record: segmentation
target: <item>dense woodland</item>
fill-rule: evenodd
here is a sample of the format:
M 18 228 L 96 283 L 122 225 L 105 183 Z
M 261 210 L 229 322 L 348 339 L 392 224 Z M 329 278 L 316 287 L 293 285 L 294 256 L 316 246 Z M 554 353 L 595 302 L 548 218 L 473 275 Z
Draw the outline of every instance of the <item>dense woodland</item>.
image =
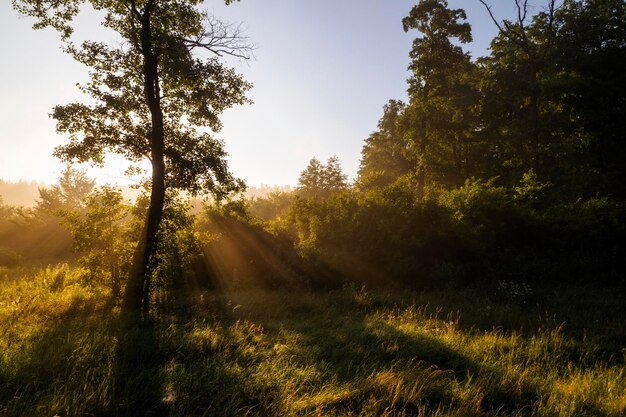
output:
M 160 10 L 152 1 L 131 3 L 141 37 L 126 33 L 124 10 L 98 1 L 93 4 L 112 13 L 107 25 L 127 35 L 139 54 L 115 52 L 97 43 L 64 47 L 78 60 L 92 68 L 92 81 L 82 89 L 100 102 L 93 108 L 78 103 L 54 108 L 53 117 L 72 140 L 55 152 L 67 162 L 100 161 L 105 151 L 117 151 L 134 160 L 150 154 L 154 172 L 138 188 L 139 198 L 130 202 L 116 185 L 99 186 L 70 163 L 54 186 L 41 187 L 34 208 L 0 204 L 0 283 L 3 279 L 7 325 L 0 325 L 0 337 L 8 353 L 0 357 L 0 387 L 0 415 L 18 415 L 38 407 L 62 415 L 130 415 L 134 406 L 147 415 L 575 415 L 619 416 L 626 412 L 624 293 L 626 282 L 626 6 L 623 0 L 549 0 L 532 14 L 525 1 L 516 1 L 519 13 L 513 20 L 498 21 L 485 1 L 484 9 L 498 29 L 488 56 L 472 57 L 464 48 L 473 38 L 464 10 L 449 8 L 445 0 L 420 0 L 399 24 L 414 37 L 406 102 L 391 98 L 383 107 L 377 129 L 364 139 L 357 179 L 350 184 L 336 156 L 324 161 L 313 158 L 301 172 L 297 188 L 244 197 L 244 184 L 228 171 L 221 142 L 180 124 L 181 115 L 189 115 L 190 124 L 219 130 L 218 112 L 245 100 L 246 82 L 217 61 L 187 60 L 184 50 L 193 47 L 245 56 L 246 46 L 217 44 L 200 31 L 165 33 L 176 12 L 192 27 L 203 16 L 182 0 Z M 63 381 L 60 404 L 43 386 L 57 380 L 27 366 L 7 366 L 24 359 L 10 345 L 30 346 L 21 319 L 36 309 L 38 297 L 66 305 L 69 323 L 74 314 L 91 314 L 82 335 L 109 335 L 93 341 L 93 352 L 109 344 L 110 330 L 98 327 L 98 313 L 114 318 L 124 311 L 142 310 L 122 339 L 122 367 L 105 378 L 140 376 L 120 388 L 95 384 L 88 400 Z M 153 50 L 176 51 L 154 66 L 172 99 L 142 98 L 141 76 L 126 80 L 119 77 L 149 68 L 149 34 L 144 28 L 152 15 Z M 34 2 L 19 0 L 20 10 L 59 30 L 67 41 L 72 1 L 57 2 L 67 14 L 52 18 Z M 50 291 L 10 308 L 11 291 L 27 293 L 25 285 Z M 200 80 L 207 74 L 222 79 L 219 93 L 211 93 L 216 83 Z M 56 300 L 71 287 L 82 301 Z M 152 377 L 171 381 L 160 388 L 143 384 Z M 335 333 L 320 329 L 344 316 Z M 192 372 L 193 365 L 212 377 L 211 382 Z M 34 403 L 20 402 L 16 393 L 37 398 Z M 163 369 L 158 355 L 175 358 Z M 213 362 L 193 362 L 206 351 Z M 321 360 L 328 368 L 311 370 Z M 202 400 L 201 392 L 210 392 L 211 400 Z M 121 127 L 111 132 L 111 119 Z M 130 93 L 139 98 L 124 102 Z

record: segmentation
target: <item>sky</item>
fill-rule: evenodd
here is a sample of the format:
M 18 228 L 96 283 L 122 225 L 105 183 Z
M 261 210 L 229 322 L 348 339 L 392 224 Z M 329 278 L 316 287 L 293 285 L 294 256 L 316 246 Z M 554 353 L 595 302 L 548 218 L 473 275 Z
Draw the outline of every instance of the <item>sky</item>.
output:
M 255 103 L 227 110 L 222 116 L 223 129 L 216 135 L 225 142 L 231 171 L 250 185 L 296 185 L 300 173 L 313 156 L 323 161 L 334 155 L 338 156 L 348 177 L 354 180 L 358 168 L 363 140 L 375 129 L 383 107 L 389 99 L 406 99 L 408 55 L 417 32 L 403 32 L 401 21 L 417 1 L 399 0 L 244 0 L 226 7 L 221 0 L 205 1 L 204 6 L 222 20 L 243 23 L 248 37 L 256 46 L 253 59 L 228 62 L 254 86 L 248 95 Z M 33 20 L 19 15 L 12 9 L 10 0 L 0 0 L 0 180 L 33 180 L 48 183 L 55 182 L 64 165 L 51 155 L 54 147 L 66 142 L 67 138 L 55 132 L 55 122 L 48 116 L 54 105 L 85 100 L 75 85 L 87 80 L 87 68 L 75 62 L 61 51 L 59 35 L 51 29 L 32 30 Z M 450 8 L 464 7 L 473 29 L 474 42 L 466 48 L 474 58 L 487 54 L 490 40 L 495 36 L 497 29 L 478 0 L 449 0 Z M 100 27 L 98 13 L 86 11 L 76 22 L 76 36 L 115 43 L 115 37 Z M 104 169 L 88 170 L 99 183 L 127 183 L 123 177 L 125 163 L 121 157 L 110 157 Z M 511 18 L 515 11 L 514 0 L 492 0 L 494 14 L 499 18 Z

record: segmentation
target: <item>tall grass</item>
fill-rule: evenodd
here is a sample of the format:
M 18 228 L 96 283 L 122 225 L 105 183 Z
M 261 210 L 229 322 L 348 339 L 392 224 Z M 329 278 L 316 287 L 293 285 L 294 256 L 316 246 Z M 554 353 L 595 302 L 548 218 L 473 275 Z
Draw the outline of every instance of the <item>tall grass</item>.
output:
M 621 315 L 625 302 L 616 294 L 595 293 L 577 305 L 571 301 L 581 290 L 515 303 L 501 297 L 470 292 L 445 293 L 369 294 L 366 289 L 350 286 L 331 292 L 243 291 L 190 293 L 177 305 L 155 311 L 152 321 L 139 328 L 123 327 L 116 304 L 109 301 L 107 292 L 81 286 L 78 275 L 63 265 L 42 271 L 0 274 L 0 416 L 135 416 L 139 415 L 210 416 L 622 416 L 626 414 L 625 334 Z M 588 314 L 580 308 L 592 305 L 599 309 Z

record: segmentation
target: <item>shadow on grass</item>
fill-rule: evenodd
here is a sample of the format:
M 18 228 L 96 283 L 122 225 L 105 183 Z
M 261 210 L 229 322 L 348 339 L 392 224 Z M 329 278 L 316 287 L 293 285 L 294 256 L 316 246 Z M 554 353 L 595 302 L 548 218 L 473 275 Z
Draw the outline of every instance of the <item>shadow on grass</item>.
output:
M 368 311 L 355 304 L 338 306 L 320 304 L 313 312 L 309 306 L 295 307 L 278 316 L 266 315 L 262 310 L 263 306 L 257 306 L 250 311 L 233 312 L 231 303 L 223 306 L 223 318 L 232 321 L 243 318 L 264 327 L 269 340 L 288 343 L 289 333 L 298 344 L 298 349 L 290 351 L 289 361 L 302 369 L 313 367 L 326 376 L 320 385 L 357 386 L 350 394 L 338 397 L 323 404 L 324 412 L 334 415 L 358 415 L 364 405 L 372 401 L 378 403 L 377 412 L 393 410 L 398 414 L 411 415 L 447 410 L 453 414 L 462 406 L 450 387 L 453 381 L 457 386 L 476 385 L 480 397 L 478 413 L 488 415 L 514 414 L 519 416 L 536 415 L 538 405 L 550 394 L 528 378 L 512 378 L 494 364 L 482 364 L 443 343 L 441 339 L 425 333 L 407 333 L 381 320 L 373 320 Z M 399 374 L 393 383 L 403 378 L 406 385 L 416 384 L 411 378 L 424 378 L 428 380 L 417 396 L 411 390 L 376 386 L 375 382 L 390 372 Z M 602 416 L 607 415 L 591 403 L 582 407 L 591 415 Z M 319 404 L 315 404 L 303 414 L 319 412 Z M 265 309 L 271 309 L 273 305 L 266 305 Z
M 451 387 L 474 384 L 481 392 L 478 414 L 489 415 L 501 414 L 534 415 L 536 404 L 549 393 L 528 380 L 520 379 L 513 382 L 494 365 L 485 365 L 450 347 L 440 338 L 425 332 L 407 332 L 372 314 L 394 306 L 382 304 L 365 307 L 344 293 L 293 296 L 285 291 L 254 300 L 254 295 L 234 306 L 232 294 L 212 295 L 212 301 L 202 305 L 194 294 L 180 295 L 175 307 L 141 326 L 127 326 L 107 307 L 97 307 L 95 300 L 75 298 L 66 310 L 46 323 L 43 331 L 25 340 L 11 363 L 12 369 L 0 370 L 0 416 L 38 415 L 151 416 L 312 415 L 322 410 L 327 415 L 358 415 L 372 399 L 378 404 L 372 415 L 391 409 L 397 415 L 429 414 L 441 410 L 457 415 L 463 404 Z M 327 397 L 321 395 L 329 387 L 350 387 L 349 394 Z M 298 370 L 312 369 L 315 380 L 307 384 L 306 377 L 295 377 Z M 606 415 L 592 404 L 583 404 L 585 413 L 597 416 Z M 317 396 L 324 398 L 309 404 L 301 400 Z M 423 388 L 413 389 L 421 378 L 425 380 Z M 294 402 L 303 403 L 296 410 Z M 273 365 L 278 371 L 268 371 Z
M 7 358 L 7 368 L 0 371 L 0 415 L 12 416 L 31 415 L 76 415 L 95 408 L 101 408 L 101 398 L 108 396 L 110 386 L 110 375 L 107 371 L 107 365 L 111 363 L 110 329 L 108 321 L 101 319 L 109 313 L 98 309 L 94 300 L 82 297 L 74 297 L 66 309 L 57 315 L 43 318 L 44 323 L 34 322 L 30 327 L 32 334 L 22 337 L 15 337 L 9 340 L 10 358 Z
M 161 334 L 155 323 L 149 321 L 138 325 L 130 326 L 124 323 L 117 326 L 116 335 L 117 343 L 115 353 L 115 360 L 112 367 L 114 385 L 111 394 L 108 410 L 111 415 L 122 416 L 159 416 L 167 414 L 168 408 L 162 368 L 167 359 L 162 350 Z
M 99 305 L 94 299 L 75 297 L 61 314 L 47 320 L 39 332 L 34 332 L 32 336 L 15 341 L 11 359 L 8 363 L 11 367 L 0 371 L 0 416 L 73 416 L 84 415 L 107 416 L 158 416 L 164 414 L 162 380 L 159 369 L 160 361 L 158 331 L 151 325 L 129 329 L 121 326 L 112 309 L 114 304 Z

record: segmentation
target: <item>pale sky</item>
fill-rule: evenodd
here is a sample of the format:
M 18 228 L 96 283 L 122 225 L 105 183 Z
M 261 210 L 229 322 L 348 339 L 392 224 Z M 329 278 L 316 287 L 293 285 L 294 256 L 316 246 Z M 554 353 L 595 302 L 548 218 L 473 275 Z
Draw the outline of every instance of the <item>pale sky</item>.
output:
M 245 23 L 247 34 L 258 47 L 253 60 L 232 63 L 236 70 L 255 85 L 248 95 L 255 103 L 229 110 L 221 117 L 225 128 L 216 135 L 225 141 L 231 170 L 250 185 L 295 185 L 300 172 L 314 156 L 323 161 L 336 153 L 349 177 L 353 179 L 357 172 L 363 140 L 375 129 L 384 104 L 390 99 L 405 99 L 408 57 L 416 32 L 403 33 L 401 21 L 417 1 L 401 0 L 243 0 L 228 7 L 218 0 L 204 2 L 222 20 Z M 0 1 L 0 179 L 15 181 L 22 179 L 54 183 L 63 166 L 51 153 L 54 147 L 65 142 L 65 137 L 55 134 L 55 122 L 47 116 L 54 105 L 84 100 L 74 84 L 87 80 L 87 69 L 60 51 L 59 35 L 50 29 L 36 31 L 32 29 L 32 19 L 20 17 L 11 7 L 11 0 Z M 473 31 L 474 43 L 468 47 L 474 58 L 486 54 L 489 41 L 496 33 L 496 29 L 478 0 L 449 0 L 450 7 L 466 9 Z M 114 38 L 99 28 L 97 15 L 91 13 L 79 19 L 77 36 L 115 42 Z M 122 182 L 123 165 L 121 158 L 112 158 L 106 169 L 89 172 L 100 182 Z M 495 14 L 502 18 L 514 16 L 514 0 L 492 0 Z

